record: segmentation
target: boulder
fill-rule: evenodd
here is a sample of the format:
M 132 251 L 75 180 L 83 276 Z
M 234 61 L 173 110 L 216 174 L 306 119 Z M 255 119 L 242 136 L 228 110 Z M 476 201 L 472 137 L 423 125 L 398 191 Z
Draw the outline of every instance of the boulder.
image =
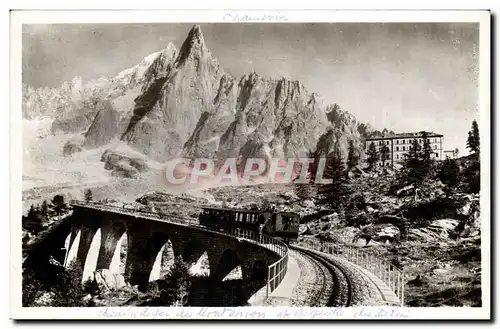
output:
M 420 275 L 421 274 L 417 274 L 417 276 L 413 279 L 408 281 L 407 284 L 409 285 L 413 285 L 420 286 L 427 283 L 428 280 Z
M 429 228 L 435 230 L 441 230 L 446 231 L 450 233 L 453 231 L 458 224 L 458 220 L 452 219 L 438 219 L 440 220 L 436 220 L 432 221 L 429 225 Z
M 454 230 L 458 223 L 458 220 L 452 219 L 441 219 L 430 222 L 428 226 L 423 228 L 414 228 L 409 230 L 409 234 L 408 238 L 411 240 L 425 242 L 438 242 L 442 241 L 447 242 L 452 238 L 454 234 Z
M 352 241 L 352 243 L 354 246 L 361 247 L 367 246 L 367 239 L 365 238 L 360 238 L 362 237 L 358 238 L 357 238 Z
M 396 195 L 399 197 L 407 196 L 411 196 L 414 195 L 415 191 L 413 184 L 408 186 L 404 187 L 396 191 Z
M 75 153 L 83 151 L 82 150 L 82 140 L 73 138 L 75 139 L 68 140 L 63 147 L 63 148 L 62 152 L 65 157 L 69 156 Z
M 314 201 L 310 200 L 304 200 L 302 203 L 305 208 L 315 208 L 315 204 Z
M 332 213 L 334 214 L 330 214 L 322 217 L 320 219 L 321 222 L 328 222 L 333 221 L 337 219 L 338 219 L 338 214 L 336 213 Z
M 83 301 L 86 303 L 88 303 L 91 299 L 92 301 L 92 296 L 91 294 L 87 294 L 87 295 L 83 297 Z
M 464 202 L 463 206 L 457 210 L 457 213 L 462 215 L 473 216 L 475 218 L 479 217 L 479 206 L 478 208 L 479 199 L 478 195 L 470 194 L 467 194 L 463 195 L 459 195 L 460 199 Z
M 94 272 L 94 279 L 98 287 L 101 292 L 113 291 L 121 289 L 126 286 L 126 284 L 123 276 L 119 274 L 111 273 L 110 269 L 102 269 Z
M 146 172 L 149 168 L 145 160 L 141 158 L 129 156 L 125 154 L 115 151 L 107 149 L 102 155 L 101 158 L 101 162 L 105 162 L 104 169 L 112 171 L 112 175 L 115 176 L 130 178 L 137 178 L 141 172 Z
M 442 268 L 437 268 L 439 269 L 434 269 L 433 272 L 433 274 L 438 275 L 443 275 L 447 273 L 448 271 L 446 269 Z
M 308 225 L 302 224 L 300 224 L 299 227 L 299 234 L 302 235 L 311 234 L 311 231 Z
M 377 241 L 386 242 L 387 240 L 392 241 L 393 241 L 399 237 L 400 233 L 400 232 L 399 228 L 391 224 L 386 224 L 378 228 L 378 230 L 373 238 L 373 239 Z
M 139 171 L 135 168 L 127 163 L 128 162 L 121 161 L 120 162 L 116 164 L 113 168 L 112 172 L 112 176 L 128 178 L 137 178 L 139 175 Z

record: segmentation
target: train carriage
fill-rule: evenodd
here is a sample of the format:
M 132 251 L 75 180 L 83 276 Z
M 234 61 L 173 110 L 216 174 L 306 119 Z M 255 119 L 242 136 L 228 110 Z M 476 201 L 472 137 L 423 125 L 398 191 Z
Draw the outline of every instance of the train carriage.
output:
M 229 232 L 233 229 L 238 228 L 254 231 L 258 231 L 259 225 L 262 221 L 262 217 L 260 212 L 252 210 L 245 210 L 225 208 L 209 207 L 203 207 L 200 216 L 200 224 L 215 229 Z
M 199 219 L 200 224 L 206 226 L 211 229 L 227 232 L 228 233 L 237 228 L 246 230 L 282 239 L 288 241 L 297 239 L 298 235 L 300 219 L 300 215 L 290 212 L 282 212 L 236 209 L 212 207 L 203 207 Z

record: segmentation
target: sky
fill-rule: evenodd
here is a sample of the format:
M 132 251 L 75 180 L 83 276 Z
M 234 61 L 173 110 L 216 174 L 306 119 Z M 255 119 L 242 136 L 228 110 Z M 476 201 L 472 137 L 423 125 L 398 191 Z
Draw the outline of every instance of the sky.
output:
M 457 24 L 445 23 L 358 23 L 274 24 L 270 23 L 238 24 L 221 23 L 217 24 L 200 24 L 206 44 L 228 73 L 238 76 L 254 71 L 263 76 L 278 79 L 284 77 L 302 82 L 309 92 L 318 92 L 326 104 L 336 103 L 354 115 L 359 122 L 369 123 L 378 131 L 384 128 L 398 132 L 432 131 L 444 134 L 444 149 L 459 149 L 461 155 L 467 154 L 465 142 L 473 120 L 478 117 L 478 73 L 479 25 L 470 23 Z M 179 49 L 193 24 L 164 23 L 152 24 L 113 24 L 23 25 L 23 82 L 34 87 L 56 87 L 78 75 L 86 81 L 103 76 L 112 77 L 121 71 L 138 63 L 148 54 L 164 49 L 170 41 Z

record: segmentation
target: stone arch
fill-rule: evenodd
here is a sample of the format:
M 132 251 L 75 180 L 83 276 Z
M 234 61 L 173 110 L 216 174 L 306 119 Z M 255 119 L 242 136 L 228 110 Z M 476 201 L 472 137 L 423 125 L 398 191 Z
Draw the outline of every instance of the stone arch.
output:
M 190 274 L 193 276 L 202 277 L 209 276 L 214 266 L 214 262 L 211 261 L 210 253 L 206 250 L 198 259 L 196 262 L 191 264 L 190 269 Z
M 195 264 L 199 259 L 206 251 L 205 247 L 200 241 L 196 239 L 193 239 L 188 241 L 184 248 L 182 255 L 183 261 L 190 265 Z
M 126 228 L 124 224 L 120 221 L 109 221 L 100 228 L 101 232 L 101 242 L 100 246 L 99 255 L 96 267 L 97 270 L 102 269 L 111 269 L 111 265 L 114 257 L 116 253 L 119 242 L 123 237 L 126 232 Z M 115 263 L 113 266 L 117 265 Z M 119 270 L 115 272 L 116 274 Z
M 160 249 L 156 256 L 149 278 L 149 282 L 155 281 L 160 279 L 164 277 L 169 271 L 175 260 L 175 255 L 171 240 L 168 240 Z
M 233 280 L 239 280 L 243 278 L 241 264 L 238 264 L 235 268 L 230 271 L 222 280 L 222 281 Z
M 83 269 L 82 282 L 86 281 L 93 278 L 93 274 L 96 269 L 99 257 L 100 248 L 101 244 L 101 230 L 99 227 L 95 233 L 91 241 L 90 246 L 86 255 L 84 264 Z
M 217 281 L 221 281 L 230 273 L 239 266 L 241 267 L 242 263 L 237 254 L 234 250 L 228 248 L 222 253 L 216 268 L 215 277 Z
M 116 244 L 114 253 L 109 266 L 110 273 L 125 275 L 125 271 L 127 259 L 128 245 L 128 231 L 124 231 L 118 240 Z
M 78 229 L 76 232 L 70 232 L 67 237 L 65 243 L 65 247 L 66 253 L 64 262 L 64 266 L 67 267 L 74 261 L 77 259 L 77 255 L 81 237 L 81 230 Z
M 125 277 L 133 285 L 138 285 L 141 290 L 146 289 L 149 281 L 155 260 L 160 250 L 169 239 L 166 233 L 162 232 L 150 232 L 131 231 L 129 238 L 126 269 Z

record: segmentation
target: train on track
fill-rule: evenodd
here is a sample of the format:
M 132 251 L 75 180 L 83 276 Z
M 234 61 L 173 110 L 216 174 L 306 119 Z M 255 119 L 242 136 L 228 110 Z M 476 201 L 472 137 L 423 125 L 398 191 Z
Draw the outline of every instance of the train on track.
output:
M 198 218 L 196 225 L 201 225 L 213 230 L 232 233 L 234 229 L 240 229 L 276 238 L 287 243 L 298 240 L 299 230 L 300 216 L 292 212 L 282 212 L 271 210 L 253 210 L 229 208 L 202 206 Z M 69 205 L 78 205 L 90 207 L 97 207 L 111 209 L 115 211 L 129 213 L 144 214 L 160 218 L 175 218 L 171 215 L 163 215 L 158 213 L 155 209 L 147 210 L 142 206 L 137 206 L 126 204 L 108 204 L 101 202 L 84 202 L 72 200 Z M 189 222 L 196 222 L 196 219 L 181 218 Z M 176 219 L 182 219 L 177 216 Z
M 208 228 L 228 233 L 237 228 L 277 238 L 287 243 L 291 241 L 297 240 L 299 232 L 300 216 L 292 212 L 284 212 L 256 210 L 234 209 L 230 208 L 208 207 L 203 207 L 199 217 L 199 223 Z

